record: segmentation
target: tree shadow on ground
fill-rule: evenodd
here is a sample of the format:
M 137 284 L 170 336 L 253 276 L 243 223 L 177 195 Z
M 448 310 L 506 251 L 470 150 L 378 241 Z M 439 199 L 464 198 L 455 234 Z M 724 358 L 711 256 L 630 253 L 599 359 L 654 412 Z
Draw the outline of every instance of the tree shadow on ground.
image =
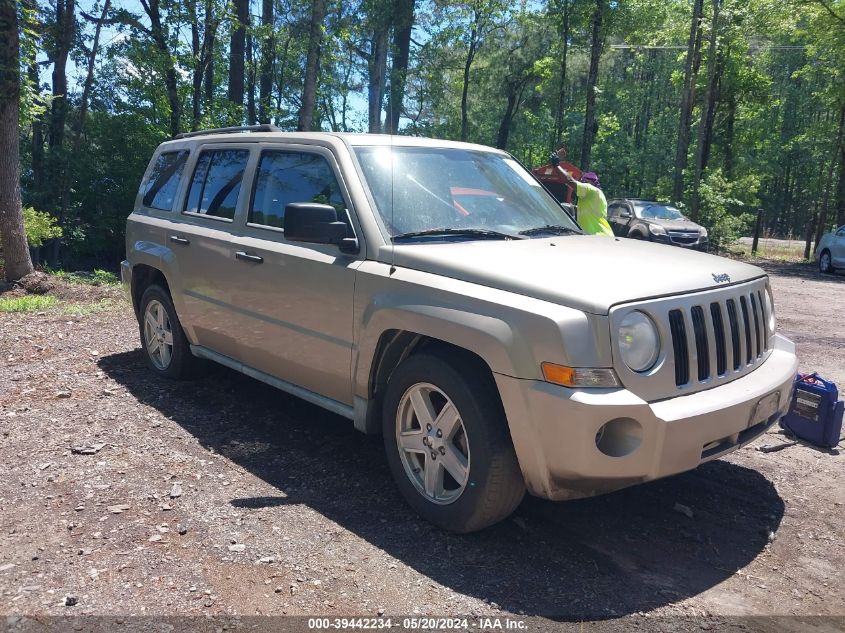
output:
M 206 447 L 218 452 L 279 490 L 279 496 L 230 499 L 234 507 L 253 508 L 302 503 L 433 580 L 458 592 L 482 599 L 513 612 L 564 620 L 602 619 L 654 609 L 700 593 L 724 581 L 755 558 L 767 544 L 770 531 L 778 530 L 785 506 L 772 484 L 757 472 L 721 460 L 707 464 L 698 471 L 598 498 L 562 504 L 527 498 L 511 520 L 477 534 L 462 536 L 447 534 L 417 518 L 402 501 L 391 480 L 380 440 L 357 433 L 349 421 L 222 367 L 200 382 L 175 383 L 159 380 L 145 368 L 139 350 L 103 357 L 98 365 L 139 400 L 182 426 Z M 677 502 L 693 510 L 692 519 L 674 508 Z

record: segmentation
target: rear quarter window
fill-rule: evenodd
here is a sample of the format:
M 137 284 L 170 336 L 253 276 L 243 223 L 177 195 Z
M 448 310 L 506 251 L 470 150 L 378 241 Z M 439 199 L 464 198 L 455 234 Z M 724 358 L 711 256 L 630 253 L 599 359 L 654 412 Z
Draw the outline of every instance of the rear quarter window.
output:
M 159 210 L 171 211 L 179 188 L 183 171 L 189 154 L 187 150 L 167 152 L 161 153 L 155 161 L 152 171 L 142 188 L 143 197 L 142 202 L 143 206 Z

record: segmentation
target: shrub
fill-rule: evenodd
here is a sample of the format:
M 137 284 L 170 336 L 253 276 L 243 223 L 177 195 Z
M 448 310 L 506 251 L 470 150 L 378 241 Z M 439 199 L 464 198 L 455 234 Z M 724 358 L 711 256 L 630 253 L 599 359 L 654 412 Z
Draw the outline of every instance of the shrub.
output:
M 722 251 L 748 231 L 754 220 L 754 214 L 744 210 L 757 203 L 756 194 L 759 184 L 756 179 L 748 178 L 736 181 L 727 181 L 720 170 L 708 171 L 700 186 L 700 211 L 698 222 L 708 229 L 711 248 L 716 251 Z
M 24 225 L 27 238 L 30 247 L 36 248 L 42 246 L 45 241 L 50 239 L 62 237 L 62 231 L 61 227 L 57 225 L 57 221 L 51 214 L 44 212 L 40 212 L 31 207 L 23 207 Z

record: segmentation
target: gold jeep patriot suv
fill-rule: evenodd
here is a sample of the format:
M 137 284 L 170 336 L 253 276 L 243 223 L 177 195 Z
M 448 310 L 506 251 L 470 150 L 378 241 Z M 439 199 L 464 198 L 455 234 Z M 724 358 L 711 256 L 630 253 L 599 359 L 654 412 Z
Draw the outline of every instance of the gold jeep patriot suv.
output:
M 136 311 L 146 361 L 153 372 L 169 378 L 190 378 L 208 361 L 220 363 L 348 418 L 363 433 L 382 433 L 389 467 L 405 499 L 426 519 L 456 533 L 478 530 L 508 517 L 527 492 L 547 499 L 564 500 L 599 494 L 693 469 L 749 443 L 781 418 L 788 405 L 797 364 L 793 343 L 776 333 L 773 301 L 767 276 L 759 268 L 718 257 L 645 242 L 586 235 L 527 170 L 506 152 L 463 143 L 402 137 L 324 133 L 283 133 L 271 125 L 188 133 L 161 145 L 151 159 L 127 225 L 127 258 L 121 272 Z

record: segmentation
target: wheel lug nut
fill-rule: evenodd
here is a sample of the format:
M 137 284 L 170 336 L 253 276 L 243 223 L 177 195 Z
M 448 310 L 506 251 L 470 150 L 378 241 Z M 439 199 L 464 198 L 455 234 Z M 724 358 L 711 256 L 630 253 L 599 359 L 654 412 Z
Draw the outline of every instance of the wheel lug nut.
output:
M 440 449 L 439 450 L 441 455 L 445 455 L 446 451 L 445 447 L 440 447 Z
M 432 426 L 431 424 L 427 424 L 427 430 L 430 431 L 432 430 Z
M 443 435 L 442 430 L 438 429 L 436 433 L 436 435 L 438 438 L 442 438 Z
M 431 455 L 432 459 L 435 460 L 437 459 L 437 453 L 433 451 L 432 450 Z

